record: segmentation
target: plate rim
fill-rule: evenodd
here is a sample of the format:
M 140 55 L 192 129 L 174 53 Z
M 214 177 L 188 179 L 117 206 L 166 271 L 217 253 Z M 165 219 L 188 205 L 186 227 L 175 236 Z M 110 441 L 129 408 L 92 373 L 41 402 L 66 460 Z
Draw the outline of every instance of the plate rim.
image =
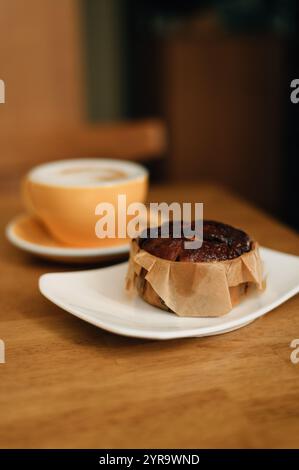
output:
M 6 238 L 15 246 L 20 249 L 30 253 L 41 255 L 64 257 L 86 257 L 105 256 L 122 254 L 129 252 L 130 243 L 126 243 L 122 245 L 111 247 L 50 247 L 27 241 L 20 237 L 14 232 L 14 228 L 19 220 L 26 216 L 26 214 L 19 214 L 12 219 L 6 226 L 5 230 Z M 28 214 L 27 217 L 33 217 Z

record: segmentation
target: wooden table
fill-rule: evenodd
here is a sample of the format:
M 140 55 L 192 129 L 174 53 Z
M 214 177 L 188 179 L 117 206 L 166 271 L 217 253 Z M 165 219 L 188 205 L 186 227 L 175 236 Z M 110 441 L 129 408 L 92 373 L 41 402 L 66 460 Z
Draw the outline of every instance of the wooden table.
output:
M 213 337 L 176 340 L 162 342 L 131 339 L 110 334 L 85 323 L 54 306 L 39 294 L 37 284 L 39 276 L 45 272 L 72 269 L 34 259 L 10 246 L 4 239 L 3 228 L 10 218 L 21 209 L 17 196 L 1 195 L 1 285 L 0 336 L 6 343 L 6 364 L 0 364 L 0 447 L 190 447 L 299 447 L 299 366 L 290 362 L 290 342 L 299 336 L 299 296 L 293 298 L 279 308 L 245 328 L 228 334 Z M 212 217 L 242 227 L 256 237 L 265 246 L 299 255 L 299 239 L 297 235 L 271 218 L 220 188 L 205 184 L 152 189 L 151 200 L 204 201 L 204 217 Z

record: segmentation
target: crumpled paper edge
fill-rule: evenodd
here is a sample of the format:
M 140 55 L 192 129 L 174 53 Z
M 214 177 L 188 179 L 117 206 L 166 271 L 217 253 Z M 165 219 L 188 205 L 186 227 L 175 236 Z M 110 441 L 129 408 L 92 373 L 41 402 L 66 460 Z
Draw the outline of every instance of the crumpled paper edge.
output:
M 159 258 L 141 249 L 135 239 L 131 242 L 131 249 L 128 270 L 126 278 L 126 290 L 132 294 L 137 292 L 136 284 L 143 268 L 145 272 L 145 279 L 151 286 L 151 297 L 155 297 L 155 294 L 161 299 L 166 308 L 181 316 L 221 316 L 229 312 L 239 298 L 237 287 L 249 283 L 249 287 L 261 290 L 264 288 L 262 263 L 259 252 L 258 242 L 253 242 L 252 250 L 232 260 L 199 263 L 170 261 Z M 158 297 L 155 304 L 160 303 Z

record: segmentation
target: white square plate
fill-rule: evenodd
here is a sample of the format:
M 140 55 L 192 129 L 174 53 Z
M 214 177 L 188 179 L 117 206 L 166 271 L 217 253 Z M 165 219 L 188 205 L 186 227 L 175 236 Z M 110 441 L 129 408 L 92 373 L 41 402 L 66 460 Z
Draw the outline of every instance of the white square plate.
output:
M 128 263 L 123 263 L 106 268 L 65 273 L 52 273 L 41 276 L 39 282 L 39 287 L 42 294 L 51 301 L 63 309 L 80 318 L 96 326 L 114 333 L 128 336 L 152 339 L 168 339 L 211 335 L 225 333 L 244 326 L 278 306 L 299 292 L 299 257 L 261 247 L 261 255 L 264 262 L 264 268 L 267 281 L 267 288 L 261 293 L 255 293 L 249 296 L 228 314 L 217 318 L 198 318 L 186 317 L 182 318 L 149 305 L 138 297 L 129 298 L 124 289 L 124 281 Z

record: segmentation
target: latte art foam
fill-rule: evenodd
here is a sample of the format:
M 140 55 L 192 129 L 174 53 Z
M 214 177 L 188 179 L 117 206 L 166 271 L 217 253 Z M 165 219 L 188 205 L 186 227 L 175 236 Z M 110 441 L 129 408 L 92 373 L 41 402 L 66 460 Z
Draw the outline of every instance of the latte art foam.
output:
M 104 168 L 84 167 L 80 168 L 76 167 L 73 167 L 62 170 L 58 170 L 56 175 L 63 184 L 86 184 L 105 181 L 111 181 L 121 179 L 126 177 L 128 175 L 124 171 L 108 168 Z
M 132 162 L 110 159 L 77 159 L 75 160 L 66 160 L 49 163 L 44 164 L 34 168 L 28 175 L 30 180 L 38 183 L 53 186 L 82 187 L 92 187 L 104 185 L 109 185 L 123 182 L 129 179 L 135 179 L 146 175 L 146 170 L 141 166 Z

